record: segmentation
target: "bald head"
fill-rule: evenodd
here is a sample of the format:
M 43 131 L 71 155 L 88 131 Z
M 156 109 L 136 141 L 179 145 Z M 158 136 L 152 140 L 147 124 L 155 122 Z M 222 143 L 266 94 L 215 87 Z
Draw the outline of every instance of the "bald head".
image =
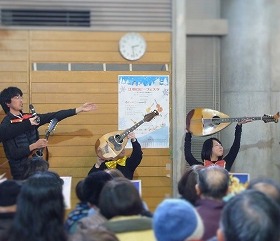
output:
M 198 186 L 201 196 L 208 197 L 216 199 L 221 199 L 227 194 L 229 183 L 229 176 L 228 171 L 221 167 L 217 166 L 209 166 L 209 167 L 199 170 L 198 175 Z
M 260 177 L 258 178 L 252 179 L 249 183 L 247 189 L 254 189 L 262 192 L 268 196 L 273 199 L 280 205 L 280 184 L 276 181 L 270 178 L 264 177 Z

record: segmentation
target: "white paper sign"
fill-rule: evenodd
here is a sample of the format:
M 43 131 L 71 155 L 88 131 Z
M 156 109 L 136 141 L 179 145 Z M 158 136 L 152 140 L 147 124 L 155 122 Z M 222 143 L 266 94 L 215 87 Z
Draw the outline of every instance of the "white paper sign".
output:
M 71 209 L 71 186 L 72 178 L 71 176 L 68 176 L 64 177 L 59 177 L 64 180 L 63 189 L 63 195 L 65 204 L 65 208 L 67 209 Z

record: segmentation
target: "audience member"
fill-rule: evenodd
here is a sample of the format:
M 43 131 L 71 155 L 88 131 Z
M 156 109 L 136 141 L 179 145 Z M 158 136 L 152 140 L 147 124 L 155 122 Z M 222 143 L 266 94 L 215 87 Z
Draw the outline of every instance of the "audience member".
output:
M 126 178 L 120 178 L 116 178 L 106 183 L 100 194 L 99 204 L 100 212 L 108 221 L 107 221 L 102 225 L 116 234 L 120 241 L 132 241 L 130 240 L 139 241 L 146 241 L 155 240 L 155 239 L 152 227 L 152 218 L 140 215 L 144 209 L 142 200 L 138 191 L 131 181 Z
M 105 172 L 109 173 L 113 178 L 124 177 L 126 177 L 117 169 L 105 169 Z M 144 208 L 145 208 L 141 214 L 144 216 L 151 217 L 153 216 L 152 212 L 150 211 L 148 206 L 146 202 L 143 201 Z
M 270 178 L 264 177 L 260 177 L 258 178 L 252 179 L 249 183 L 247 189 L 253 189 L 258 190 L 262 192 L 272 198 L 280 205 L 280 184 L 276 181 Z
M 76 195 L 80 202 L 77 203 L 75 208 L 69 213 L 67 218 L 65 222 L 65 227 L 66 231 L 70 234 L 74 233 L 74 230 L 76 230 L 76 226 L 78 221 L 83 218 L 88 216 L 89 208 L 90 208 L 83 192 L 83 187 L 84 179 L 78 182 L 75 189 Z
M 187 169 L 179 181 L 178 186 L 178 192 L 181 196 L 184 199 L 188 201 L 193 205 L 195 205 L 196 202 L 199 198 L 195 187 L 197 183 L 198 175 L 198 171 L 203 168 L 205 167 L 201 165 L 194 165 L 187 168 Z
M 153 227 L 155 235 L 158 241 L 176 241 L 197 240 L 201 239 L 203 235 L 204 231 L 204 227 L 201 218 L 192 204 L 185 200 L 179 199 L 165 199 L 158 205 L 154 213 L 153 222 Z
M 116 235 L 112 232 L 103 227 L 94 227 L 96 228 L 80 230 L 82 231 L 81 232 L 74 234 L 76 235 L 71 236 L 69 241 L 119 241 L 119 240 Z
M 48 171 L 43 172 L 39 172 L 28 178 L 22 186 L 21 191 L 18 197 L 16 214 L 14 218 L 14 221 L 9 232 L 8 241 L 48 241 L 52 240 L 59 241 L 67 241 L 67 236 L 64 230 L 64 201 L 62 191 L 62 181 L 56 173 Z
M 114 233 L 103 227 L 96 227 L 92 229 L 85 229 L 80 232 L 79 233 L 72 236 L 71 235 L 69 241 L 119 241 L 118 237 Z
M 257 190 L 245 190 L 230 199 L 226 204 L 222 213 L 220 227 L 217 233 L 217 240 L 220 241 L 279 241 L 280 237 L 280 212 L 279 207 L 274 200 Z
M 218 166 L 210 166 L 199 170 L 198 175 L 198 183 L 196 186 L 198 195 L 200 196 L 196 203 L 196 208 L 202 219 L 205 228 L 203 238 L 201 239 L 205 240 L 209 239 L 216 235 L 217 230 L 219 226 L 220 217 L 224 204 L 223 197 L 225 197 L 227 193 L 229 184 L 229 175 L 226 169 Z
M 17 198 L 20 192 L 21 186 L 17 181 L 11 180 L 7 180 L 1 183 L 0 184 L 0 240 L 4 239 L 8 235 L 8 231 L 11 226 L 12 223 L 16 212 L 16 206 Z
M 24 167 L 25 171 L 23 175 L 23 180 L 27 180 L 26 179 L 34 174 L 39 171 L 47 171 L 49 168 L 49 163 L 41 157 L 37 156 L 35 156 L 28 159 L 27 162 Z
M 90 209 L 88 213 L 88 216 L 78 220 L 76 227 L 72 231 L 72 233 L 78 233 L 82 231 L 83 229 L 87 229 L 89 227 L 93 228 L 105 222 L 106 218 L 102 215 L 100 214 L 98 200 L 99 202 L 99 198 L 101 191 L 106 183 L 111 180 L 112 180 L 112 176 L 108 173 L 104 171 L 97 171 L 99 172 L 94 172 L 87 176 L 84 181 L 83 188 L 83 194 L 85 199 L 89 205 Z

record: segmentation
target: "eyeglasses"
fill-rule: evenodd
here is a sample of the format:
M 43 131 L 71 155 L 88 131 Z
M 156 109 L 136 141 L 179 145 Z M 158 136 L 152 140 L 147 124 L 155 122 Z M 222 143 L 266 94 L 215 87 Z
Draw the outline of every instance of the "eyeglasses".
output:
M 12 97 L 12 99 L 21 99 L 22 101 L 23 97 L 19 95 Z

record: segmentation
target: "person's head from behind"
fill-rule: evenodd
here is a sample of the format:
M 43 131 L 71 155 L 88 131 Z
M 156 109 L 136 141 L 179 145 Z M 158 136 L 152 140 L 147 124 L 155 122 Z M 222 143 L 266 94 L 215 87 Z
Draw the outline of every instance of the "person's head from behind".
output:
M 203 223 L 199 215 L 194 207 L 188 201 L 181 199 L 164 199 L 157 207 L 154 213 L 153 220 L 153 229 L 156 237 L 158 241 L 176 241 L 197 240 L 202 238 L 204 232 L 204 228 Z
M 29 158 L 27 164 L 25 165 L 25 169 L 24 178 L 22 179 L 26 179 L 31 176 L 37 172 L 41 172 L 46 171 L 49 169 L 49 163 L 41 157 L 34 156 L 34 157 Z
M 275 201 L 259 191 L 255 190 L 245 190 L 230 199 L 226 204 L 223 210 L 221 220 L 220 227 L 217 232 L 218 241 L 279 241 L 280 233 L 280 211 L 278 206 Z
M 92 173 L 85 178 L 83 185 L 83 194 L 86 201 L 92 206 L 97 206 L 98 208 L 98 202 L 100 194 L 101 191 L 105 184 L 112 179 L 112 176 L 108 173 L 104 171 L 98 171 Z
M 206 167 L 203 166 L 201 165 L 192 165 L 194 166 L 190 166 L 185 172 L 180 179 L 178 183 L 178 192 L 182 197 L 183 198 L 188 201 L 194 205 L 197 200 L 199 197 L 197 194 L 195 186 L 196 186 L 198 177 L 198 170 L 199 170 Z
M 53 171 L 48 170 L 46 171 L 38 171 L 31 176 L 29 177 L 39 178 L 43 177 L 47 178 L 48 177 L 50 178 L 53 185 L 53 187 L 57 188 L 58 190 L 58 191 L 62 192 L 64 181 L 59 175 L 59 174 Z
M 102 190 L 100 194 L 99 202 L 99 206 L 101 214 L 108 219 L 118 216 L 128 216 L 137 215 L 141 214 L 144 209 L 142 200 L 138 191 L 132 182 L 126 178 L 119 177 L 112 180 L 106 183 Z
M 21 184 L 14 180 L 5 180 L 4 182 L 0 183 L 0 212 L 8 212 L 12 211 L 14 212 L 16 211 L 16 207 L 17 199 L 21 189 Z
M 75 192 L 77 197 L 82 203 L 86 203 L 87 201 L 84 194 L 83 189 L 84 179 L 83 179 L 79 181 L 78 182 L 75 188 Z
M 43 172 L 39 172 L 28 178 L 23 184 L 17 203 L 17 210 L 11 232 L 10 239 L 11 241 L 20 240 L 25 241 L 45 240 L 60 240 L 58 241 L 66 240 L 63 223 L 64 223 L 64 201 L 62 191 L 62 182 L 55 173 L 47 171 Z
M 22 91 L 19 88 L 15 87 L 9 87 L 5 89 L 0 93 L 0 102 L 3 109 L 5 113 L 7 113 L 11 110 L 10 109 L 11 104 L 12 106 L 13 98 L 21 98 L 23 95 Z M 19 110 L 23 110 L 21 109 L 19 108 Z
M 201 153 L 201 158 L 203 161 L 206 160 L 211 160 L 212 158 L 214 159 L 221 160 L 223 157 L 223 147 L 221 141 L 216 138 L 208 138 L 203 144 L 202 150 Z
M 270 197 L 275 200 L 278 204 L 280 207 L 280 184 L 276 181 L 270 178 L 264 177 L 260 177 L 250 180 L 249 184 L 247 188 L 248 189 L 253 189 L 258 190 L 262 192 Z
M 225 196 L 226 196 L 228 191 L 229 185 L 229 174 L 227 170 L 221 167 L 217 166 L 209 166 L 198 171 L 198 182 L 196 186 L 197 191 L 198 195 L 202 198 L 208 198 L 220 200 Z

